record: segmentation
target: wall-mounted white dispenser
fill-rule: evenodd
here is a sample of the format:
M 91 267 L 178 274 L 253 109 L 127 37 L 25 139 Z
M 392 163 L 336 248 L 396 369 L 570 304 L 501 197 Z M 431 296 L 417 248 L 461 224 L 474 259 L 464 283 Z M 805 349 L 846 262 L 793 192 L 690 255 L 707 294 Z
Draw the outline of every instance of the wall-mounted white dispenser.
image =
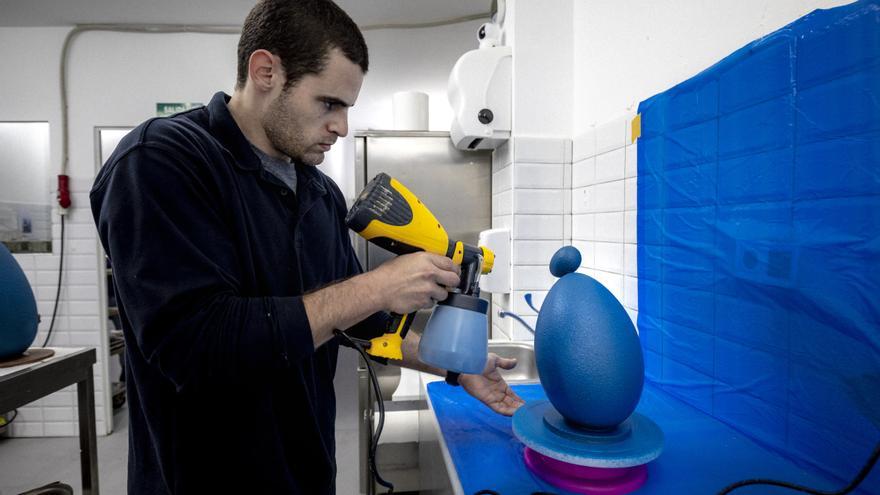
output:
M 495 255 L 494 265 L 492 270 L 488 275 L 483 275 L 480 279 L 480 286 L 481 290 L 492 293 L 503 294 L 511 292 L 510 273 L 510 233 L 509 229 L 503 228 L 496 228 L 483 231 L 479 234 L 479 245 L 487 247 L 493 251 Z
M 470 51 L 461 56 L 452 69 L 448 84 L 448 95 L 454 116 L 450 131 L 454 146 L 459 149 L 494 149 L 510 138 L 511 128 L 512 48 L 505 46 L 486 46 L 482 48 Z

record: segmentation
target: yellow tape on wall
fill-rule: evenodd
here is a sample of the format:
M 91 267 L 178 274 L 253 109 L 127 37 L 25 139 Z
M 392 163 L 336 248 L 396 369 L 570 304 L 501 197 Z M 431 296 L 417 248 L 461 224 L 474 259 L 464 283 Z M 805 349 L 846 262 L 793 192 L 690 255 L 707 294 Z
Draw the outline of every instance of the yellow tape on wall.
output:
M 631 142 L 633 143 L 640 137 L 641 129 L 641 115 L 637 114 L 633 119 L 631 123 L 631 130 L 632 130 L 631 134 L 632 138 Z

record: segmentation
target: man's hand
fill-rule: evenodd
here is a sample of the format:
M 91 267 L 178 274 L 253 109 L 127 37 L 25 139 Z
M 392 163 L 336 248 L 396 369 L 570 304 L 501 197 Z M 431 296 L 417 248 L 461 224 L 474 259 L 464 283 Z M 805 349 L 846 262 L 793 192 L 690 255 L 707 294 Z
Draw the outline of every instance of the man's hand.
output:
M 347 329 L 375 312 L 384 310 L 405 314 L 424 308 L 431 308 L 436 301 L 444 300 L 448 295 L 447 287 L 454 287 L 459 284 L 460 266 L 453 263 L 451 259 L 427 252 L 420 252 L 395 257 L 374 270 L 331 285 L 305 295 L 303 302 L 313 335 L 314 348 L 318 347 L 332 338 L 334 329 Z
M 448 288 L 455 287 L 459 284 L 460 266 L 453 263 L 451 259 L 436 254 L 425 252 L 419 252 L 395 257 L 368 273 L 375 282 L 375 290 L 381 293 L 385 301 L 385 309 L 400 314 L 406 314 L 421 309 L 431 308 L 435 302 L 445 300 L 448 294 Z
M 517 409 L 525 403 L 510 387 L 499 373 L 498 368 L 508 370 L 514 368 L 517 363 L 516 359 L 500 357 L 493 353 L 489 353 L 486 365 L 481 375 L 463 374 L 459 377 L 459 384 L 471 395 L 479 400 L 498 413 L 507 416 L 512 416 Z

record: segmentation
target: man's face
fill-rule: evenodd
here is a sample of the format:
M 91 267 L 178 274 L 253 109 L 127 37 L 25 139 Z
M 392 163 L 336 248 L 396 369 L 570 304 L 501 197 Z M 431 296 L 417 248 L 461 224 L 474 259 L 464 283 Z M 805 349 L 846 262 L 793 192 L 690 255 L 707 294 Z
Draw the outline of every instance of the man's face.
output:
M 338 138 L 348 134 L 347 109 L 354 104 L 362 84 L 364 75 L 359 66 L 348 59 L 338 49 L 332 49 L 325 69 L 318 74 L 310 74 L 303 77 L 298 83 L 283 91 L 272 101 L 262 119 L 262 124 L 269 139 L 275 149 L 294 159 L 309 165 L 317 165 L 323 162 L 325 153 Z

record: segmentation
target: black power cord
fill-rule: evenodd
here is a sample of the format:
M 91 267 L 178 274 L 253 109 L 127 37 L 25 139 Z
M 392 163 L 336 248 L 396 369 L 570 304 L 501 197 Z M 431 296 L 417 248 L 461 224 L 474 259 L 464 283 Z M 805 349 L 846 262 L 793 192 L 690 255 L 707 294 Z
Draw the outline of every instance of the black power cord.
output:
M 368 372 L 378 404 L 379 412 L 379 420 L 377 428 L 371 439 L 369 454 L 369 468 L 377 483 L 388 489 L 387 494 L 392 494 L 394 489 L 394 485 L 386 480 L 380 475 L 376 466 L 376 452 L 380 436 L 384 427 L 385 415 L 385 410 L 380 387 L 375 373 L 371 364 L 371 360 L 363 349 L 371 344 L 370 343 L 349 337 L 348 335 L 341 331 L 335 329 L 334 333 L 345 341 L 349 347 L 356 349 L 360 354 L 367 366 Z
M 64 247 L 65 215 L 60 215 L 60 245 L 58 278 L 56 294 L 53 312 L 48 331 L 45 339 L 41 347 L 45 348 L 49 342 L 52 334 L 56 318 L 59 303 L 63 271 Z
M 798 491 L 814 495 L 846 495 L 856 488 L 867 476 L 870 472 L 880 456 L 880 442 L 875 447 L 871 455 L 858 473 L 848 485 L 841 489 L 836 491 L 823 491 L 787 482 L 769 479 L 749 479 L 736 482 L 724 488 L 718 495 L 725 495 L 738 488 L 751 485 L 771 485 Z

